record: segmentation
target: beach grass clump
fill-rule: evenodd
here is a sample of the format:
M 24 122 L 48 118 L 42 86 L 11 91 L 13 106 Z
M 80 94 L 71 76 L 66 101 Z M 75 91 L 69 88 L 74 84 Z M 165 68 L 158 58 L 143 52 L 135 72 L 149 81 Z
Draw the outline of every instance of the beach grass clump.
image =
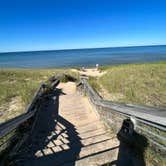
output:
M 26 70 L 20 69 L 0 69 L 0 123 L 5 121 L 18 115 L 24 112 L 28 104 L 31 102 L 32 98 L 37 90 L 41 84 L 48 80 L 51 76 L 59 74 L 67 74 L 72 76 L 78 78 L 78 74 L 69 70 L 61 69 L 39 69 L 41 70 L 36 69 L 30 70 L 31 69 Z
M 108 67 L 100 69 L 107 71 L 107 73 L 101 77 L 95 80 L 97 81 L 94 83 L 101 87 L 103 87 L 99 89 L 102 95 L 102 88 L 107 91 L 109 97 L 106 99 L 118 102 L 123 102 L 128 103 L 145 105 L 162 107 L 166 107 L 166 63 L 164 62 L 159 62 L 161 63 L 141 64 L 131 64 Z M 98 86 L 96 85 L 94 86 L 96 87 Z
M 99 78 L 95 77 L 89 77 L 89 81 L 88 81 L 93 88 L 97 91 L 99 92 L 101 89 L 97 80 Z

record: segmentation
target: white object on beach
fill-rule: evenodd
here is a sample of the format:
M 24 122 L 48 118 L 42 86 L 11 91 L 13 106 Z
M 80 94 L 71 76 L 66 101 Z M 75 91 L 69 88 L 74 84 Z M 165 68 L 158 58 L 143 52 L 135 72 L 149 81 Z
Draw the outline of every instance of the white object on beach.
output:
M 98 71 L 99 65 L 99 64 L 96 64 L 96 68 Z

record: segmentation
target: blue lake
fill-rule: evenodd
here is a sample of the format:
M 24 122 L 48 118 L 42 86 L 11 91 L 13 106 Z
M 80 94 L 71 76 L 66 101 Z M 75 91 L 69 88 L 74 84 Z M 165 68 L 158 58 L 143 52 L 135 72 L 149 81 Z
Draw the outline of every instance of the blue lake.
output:
M 153 46 L 121 47 L 103 48 L 81 49 L 64 50 L 42 51 L 20 52 L 4 53 L 0 53 L 0 68 L 68 68 L 78 66 L 90 67 L 95 66 L 96 62 L 100 65 L 115 65 L 120 64 L 139 63 L 159 61 L 166 60 L 166 45 L 161 45 L 163 46 Z

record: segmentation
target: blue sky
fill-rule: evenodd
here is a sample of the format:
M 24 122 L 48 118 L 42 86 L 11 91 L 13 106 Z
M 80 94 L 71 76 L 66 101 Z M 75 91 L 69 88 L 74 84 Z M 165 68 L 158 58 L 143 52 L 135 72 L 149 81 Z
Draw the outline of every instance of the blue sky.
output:
M 166 0 L 0 0 L 0 52 L 9 51 L 36 50 L 61 49 L 76 48 L 107 47 L 122 46 L 141 45 L 162 44 L 166 44 Z

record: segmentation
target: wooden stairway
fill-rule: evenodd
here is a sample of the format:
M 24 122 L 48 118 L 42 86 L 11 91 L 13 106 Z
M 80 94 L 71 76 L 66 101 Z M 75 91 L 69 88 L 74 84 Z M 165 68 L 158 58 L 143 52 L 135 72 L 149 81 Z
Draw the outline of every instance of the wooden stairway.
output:
M 100 120 L 97 114 L 89 103 L 87 98 L 79 94 L 76 90 L 75 83 L 70 82 L 66 83 L 61 83 L 55 90 L 52 95 L 49 96 L 45 103 L 41 103 L 42 109 L 39 114 L 35 129 L 30 139 L 25 146 L 25 148 L 20 151 L 20 153 L 14 163 L 14 165 L 41 166 L 57 166 L 55 165 L 71 166 L 75 165 L 82 166 L 93 166 L 102 165 L 108 163 L 116 163 L 119 156 L 120 143 L 116 137 L 110 131 L 106 129 L 102 122 Z M 120 159 L 123 166 L 124 161 L 133 165 L 133 158 L 129 150 L 125 149 L 125 151 L 123 151 L 124 157 Z

